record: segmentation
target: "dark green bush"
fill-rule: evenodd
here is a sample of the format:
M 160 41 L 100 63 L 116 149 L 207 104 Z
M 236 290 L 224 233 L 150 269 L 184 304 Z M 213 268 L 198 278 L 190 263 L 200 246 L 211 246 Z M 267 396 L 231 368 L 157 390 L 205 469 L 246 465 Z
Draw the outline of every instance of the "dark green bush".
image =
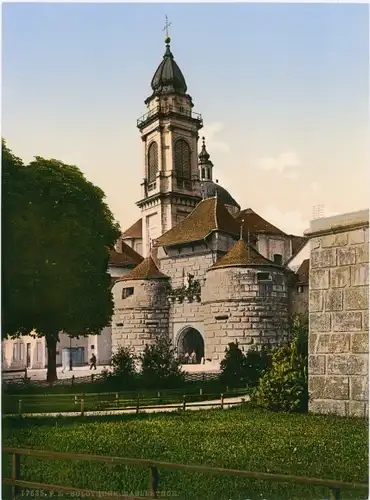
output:
M 301 317 L 294 317 L 292 325 L 290 341 L 283 345 L 274 349 L 272 353 L 271 366 L 262 376 L 257 387 L 251 394 L 251 401 L 258 406 L 274 411 L 303 412 L 307 411 L 308 407 L 308 377 L 307 373 L 308 355 L 308 326 L 306 321 Z
M 141 386 L 149 389 L 154 388 L 174 388 L 182 386 L 185 380 L 184 374 L 181 369 L 180 361 L 176 356 L 176 351 L 172 346 L 171 340 L 167 336 L 161 335 L 157 339 L 154 345 L 146 345 L 143 353 L 140 357 L 141 363 L 141 367 L 140 378 Z
M 137 358 L 129 347 L 120 346 L 116 352 L 113 355 L 110 362 L 110 366 L 112 367 L 112 373 L 104 372 L 103 376 L 112 387 L 118 388 L 121 390 L 132 389 L 136 387 L 138 382 L 138 376 L 136 370 L 136 364 Z

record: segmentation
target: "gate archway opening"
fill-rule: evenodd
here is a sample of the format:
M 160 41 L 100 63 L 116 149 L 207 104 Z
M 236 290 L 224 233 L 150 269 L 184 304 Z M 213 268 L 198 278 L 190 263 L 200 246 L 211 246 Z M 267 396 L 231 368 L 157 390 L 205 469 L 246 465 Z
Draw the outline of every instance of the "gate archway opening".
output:
M 177 348 L 178 354 L 181 360 L 185 363 L 186 356 L 186 352 L 190 356 L 194 351 L 196 355 L 196 363 L 199 364 L 204 357 L 205 353 L 204 341 L 202 336 L 200 332 L 194 328 L 190 327 L 185 329 L 179 336 L 177 344 Z

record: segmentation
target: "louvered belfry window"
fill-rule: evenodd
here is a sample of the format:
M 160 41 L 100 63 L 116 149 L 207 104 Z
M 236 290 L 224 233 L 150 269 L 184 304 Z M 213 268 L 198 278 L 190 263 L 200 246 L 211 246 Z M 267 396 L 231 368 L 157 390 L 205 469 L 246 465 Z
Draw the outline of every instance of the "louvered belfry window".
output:
M 189 144 L 183 139 L 176 140 L 174 151 L 174 155 L 175 171 L 178 178 L 187 179 L 191 180 L 191 152 Z
M 156 142 L 152 142 L 149 147 L 148 152 L 148 182 L 150 183 L 155 181 L 157 172 L 158 172 L 158 146 Z

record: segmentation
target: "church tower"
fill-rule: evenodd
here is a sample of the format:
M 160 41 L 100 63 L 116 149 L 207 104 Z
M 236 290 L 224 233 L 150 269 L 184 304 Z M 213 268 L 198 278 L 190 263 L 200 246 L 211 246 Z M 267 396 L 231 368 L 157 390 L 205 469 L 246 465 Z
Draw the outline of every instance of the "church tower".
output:
M 143 257 L 149 256 L 152 244 L 155 240 L 187 216 L 202 198 L 198 164 L 198 131 L 204 126 L 201 115 L 192 111 L 193 105 L 192 98 L 187 92 L 187 86 L 183 75 L 175 60 L 170 48 L 171 40 L 167 33 L 165 40 L 165 53 L 151 81 L 152 94 L 146 99 L 147 112 L 137 122 L 143 143 L 144 174 L 141 200 L 136 203 L 142 209 Z

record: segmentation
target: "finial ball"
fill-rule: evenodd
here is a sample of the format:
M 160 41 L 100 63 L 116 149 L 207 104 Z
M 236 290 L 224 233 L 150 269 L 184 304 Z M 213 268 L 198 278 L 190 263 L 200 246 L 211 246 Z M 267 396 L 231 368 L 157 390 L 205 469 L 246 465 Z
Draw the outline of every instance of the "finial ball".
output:
M 168 36 L 165 37 L 165 42 L 166 44 L 170 44 L 171 40 L 172 39 Z

